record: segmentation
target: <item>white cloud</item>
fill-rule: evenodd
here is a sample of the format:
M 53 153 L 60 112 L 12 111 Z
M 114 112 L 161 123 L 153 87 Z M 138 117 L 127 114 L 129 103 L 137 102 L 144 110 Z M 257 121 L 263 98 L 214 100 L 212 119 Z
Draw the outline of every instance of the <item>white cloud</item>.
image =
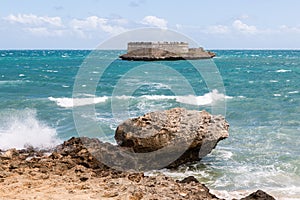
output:
M 127 29 L 119 25 L 113 25 L 113 23 L 119 23 L 117 24 L 125 23 L 125 21 L 120 19 L 117 20 L 117 21 L 104 18 L 100 18 L 96 16 L 91 16 L 84 19 L 74 19 L 70 22 L 70 26 L 73 31 L 77 33 L 82 37 L 88 37 L 87 33 L 85 32 L 94 31 L 103 31 L 112 35 L 120 33 L 126 31 Z
M 285 25 L 281 25 L 283 26 L 280 26 L 280 32 L 296 33 L 300 33 L 300 26 L 296 27 L 298 26 L 293 27 Z
M 226 34 L 230 32 L 230 28 L 228 26 L 222 25 L 217 25 L 213 26 L 209 26 L 205 31 L 206 33 L 215 34 Z
M 114 35 L 128 30 L 124 27 L 129 24 L 128 20 L 120 17 L 111 19 L 103 18 L 95 16 L 90 16 L 84 19 L 72 19 L 63 23 L 62 18 L 58 17 L 40 16 L 32 14 L 19 14 L 15 15 L 11 14 L 3 18 L 7 22 L 14 24 L 13 29 L 19 29 L 36 36 L 59 36 L 76 35 L 85 38 L 89 38 L 96 37 L 103 32 L 112 35 Z
M 116 19 L 112 19 L 111 22 L 112 22 L 119 25 L 126 25 L 130 22 L 126 19 L 122 18 L 118 18 Z
M 60 27 L 62 27 L 62 21 L 60 17 L 56 17 L 40 16 L 35 15 L 31 14 L 21 14 L 15 15 L 11 14 L 6 17 L 3 19 L 11 23 L 18 23 L 28 25 L 40 26 L 45 24 Z
M 24 28 L 24 30 L 34 35 L 42 37 L 55 37 L 60 36 L 58 37 L 64 36 L 64 35 L 66 32 L 66 30 L 52 30 L 45 27 L 36 27 L 32 28 Z
M 155 16 L 145 16 L 142 21 L 141 23 L 145 25 L 153 26 L 161 28 L 167 28 L 167 22 L 168 24 L 167 20 L 163 19 L 164 18 L 159 18 Z
M 232 25 L 233 28 L 238 31 L 242 33 L 249 34 L 254 34 L 258 32 L 257 28 L 255 27 L 257 26 L 254 26 L 248 25 L 244 23 L 240 20 L 235 20 Z

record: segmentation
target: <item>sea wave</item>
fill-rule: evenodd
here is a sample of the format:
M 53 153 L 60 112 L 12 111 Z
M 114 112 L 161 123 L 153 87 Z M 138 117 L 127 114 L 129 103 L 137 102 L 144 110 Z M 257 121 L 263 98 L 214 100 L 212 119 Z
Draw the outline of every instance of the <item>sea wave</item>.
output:
M 26 147 L 31 146 L 44 149 L 51 148 L 61 143 L 61 140 L 57 138 L 57 134 L 55 129 L 46 125 L 46 124 L 38 120 L 36 111 L 31 109 L 27 109 L 23 110 L 12 110 L 1 112 L 0 117 L 0 149 L 5 150 L 11 148 L 21 149 Z
M 87 105 L 96 104 L 104 102 L 109 98 L 105 96 L 104 97 L 86 98 L 65 98 L 67 97 L 59 98 L 49 97 L 48 99 L 51 101 L 55 102 L 58 106 L 65 108 L 70 108 L 79 106 L 83 106 Z
M 58 106 L 65 108 L 69 108 L 94 104 L 104 103 L 108 100 L 114 98 L 120 100 L 129 101 L 127 100 L 133 99 L 137 99 L 137 100 L 141 99 L 146 99 L 151 101 L 164 100 L 173 100 L 179 103 L 187 104 L 192 105 L 196 105 L 200 106 L 213 104 L 213 103 L 227 99 L 231 99 L 234 97 L 227 96 L 224 94 L 220 93 L 216 90 L 212 90 L 211 92 L 207 93 L 202 96 L 187 95 L 185 96 L 178 96 L 156 95 L 143 95 L 138 97 L 130 96 L 117 96 L 109 97 L 105 96 L 101 97 L 79 98 L 74 99 L 72 98 L 68 98 L 64 97 L 60 98 L 49 97 L 48 99 L 51 101 L 55 102 Z
M 21 84 L 24 82 L 21 80 L 3 80 L 5 81 L 0 81 L 0 85 L 11 85 L 9 86 L 13 85 L 16 85 Z
M 278 73 L 280 73 L 291 72 L 293 70 L 289 70 L 281 69 L 276 71 Z
M 179 103 L 202 106 L 204 105 L 208 105 L 227 99 L 231 99 L 234 97 L 227 96 L 224 94 L 220 93 L 216 90 L 212 90 L 211 92 L 207 93 L 202 96 L 187 95 L 185 96 L 178 96 L 156 95 L 143 95 L 138 97 L 122 95 L 123 96 L 117 96 L 109 97 L 105 96 L 101 97 L 77 98 L 69 98 L 65 97 L 59 98 L 50 97 L 48 98 L 49 100 L 54 102 L 59 106 L 65 108 L 70 108 L 75 107 L 95 104 L 104 103 L 108 100 L 113 98 L 115 99 L 127 101 L 131 99 L 135 99 L 137 100 L 141 99 L 146 99 L 151 101 L 164 100 L 173 100 Z

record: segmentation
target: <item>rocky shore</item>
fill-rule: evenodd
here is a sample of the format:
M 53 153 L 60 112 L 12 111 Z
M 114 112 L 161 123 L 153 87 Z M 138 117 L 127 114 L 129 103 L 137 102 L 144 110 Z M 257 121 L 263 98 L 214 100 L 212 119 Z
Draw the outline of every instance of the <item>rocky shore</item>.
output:
M 20 150 L 12 149 L 5 151 L 0 151 L 0 199 L 111 199 L 133 200 L 148 199 L 219 199 L 218 197 L 210 193 L 209 189 L 193 177 L 187 177 L 182 180 L 175 180 L 164 175 L 150 176 L 145 176 L 143 171 L 154 169 L 159 169 L 164 167 L 175 168 L 182 164 L 198 161 L 213 150 L 219 141 L 228 137 L 228 124 L 223 116 L 214 116 L 204 111 L 191 111 L 180 108 L 175 108 L 167 111 L 153 112 L 140 117 L 128 120 L 119 125 L 114 136 L 119 145 L 113 145 L 109 143 L 104 143 L 97 139 L 84 137 L 78 138 L 72 138 L 51 150 L 41 150 L 30 148 Z M 275 199 L 262 191 L 258 191 L 242 199 L 248 200 L 255 199 Z
M 205 52 L 197 53 L 182 54 L 178 54 L 168 51 L 158 49 L 153 51 L 150 52 L 152 53 L 145 54 L 144 51 L 146 50 L 141 51 L 137 50 L 137 51 L 127 53 L 120 56 L 120 58 L 124 60 L 137 61 L 149 61 L 168 60 L 168 61 L 175 60 L 192 60 L 209 59 L 214 57 L 217 55 L 214 53 L 209 51 Z
M 94 158 L 83 144 L 81 140 L 90 140 L 86 138 L 72 138 L 57 147 L 51 154 L 41 150 L 28 149 L 20 150 L 11 149 L 0 153 L 0 200 L 23 199 L 38 199 L 42 200 L 63 199 L 77 200 L 88 199 L 119 199 L 124 200 L 159 199 L 191 199 L 195 200 L 200 199 L 215 200 L 220 199 L 209 192 L 209 189 L 204 185 L 200 183 L 193 177 L 188 177 L 182 180 L 177 180 L 161 175 L 149 177 L 141 173 L 119 171 L 108 167 Z M 253 200 L 257 199 L 271 200 L 275 199 L 260 190 L 242 199 L 244 200 Z

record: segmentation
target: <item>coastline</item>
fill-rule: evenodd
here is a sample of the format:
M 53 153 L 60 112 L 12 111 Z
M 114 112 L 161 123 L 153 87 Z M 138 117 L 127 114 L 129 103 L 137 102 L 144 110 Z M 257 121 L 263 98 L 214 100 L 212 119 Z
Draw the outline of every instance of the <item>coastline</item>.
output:
M 1 199 L 98 199 L 129 199 L 133 200 L 142 199 L 208 199 L 217 200 L 219 198 L 210 192 L 206 186 L 200 183 L 193 177 L 187 177 L 182 180 L 175 180 L 164 175 L 151 176 L 147 176 L 143 173 L 119 171 L 108 167 L 92 156 L 89 151 L 83 144 L 80 138 L 72 138 L 55 148 L 50 152 L 30 148 L 21 150 L 11 149 L 6 151 L 2 151 L 0 155 L 0 195 Z M 262 191 L 259 191 L 249 196 L 245 199 L 274 199 Z

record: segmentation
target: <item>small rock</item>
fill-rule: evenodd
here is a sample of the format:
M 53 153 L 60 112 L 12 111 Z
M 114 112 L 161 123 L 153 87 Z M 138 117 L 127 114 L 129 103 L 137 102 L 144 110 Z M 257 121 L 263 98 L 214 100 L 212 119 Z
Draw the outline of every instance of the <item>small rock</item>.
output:
M 261 190 L 259 190 L 255 192 L 246 197 L 241 199 L 242 200 L 275 200 L 275 198 L 273 197 Z
M 13 163 L 11 165 L 10 163 L 9 170 L 13 170 L 18 168 L 18 165 Z
M 84 182 L 88 180 L 90 178 L 86 177 L 80 177 L 80 181 Z
M 180 181 L 177 182 L 182 183 L 187 183 L 188 184 L 192 182 L 199 183 L 199 182 L 194 176 L 190 176 L 188 177 L 187 177 Z
M 14 157 L 18 156 L 19 154 L 19 152 L 14 148 L 12 149 L 10 149 L 5 152 L 3 152 L 5 153 L 1 155 L 2 158 L 11 159 Z
M 102 197 L 109 198 L 115 197 L 119 195 L 117 192 L 105 192 L 102 196 Z

